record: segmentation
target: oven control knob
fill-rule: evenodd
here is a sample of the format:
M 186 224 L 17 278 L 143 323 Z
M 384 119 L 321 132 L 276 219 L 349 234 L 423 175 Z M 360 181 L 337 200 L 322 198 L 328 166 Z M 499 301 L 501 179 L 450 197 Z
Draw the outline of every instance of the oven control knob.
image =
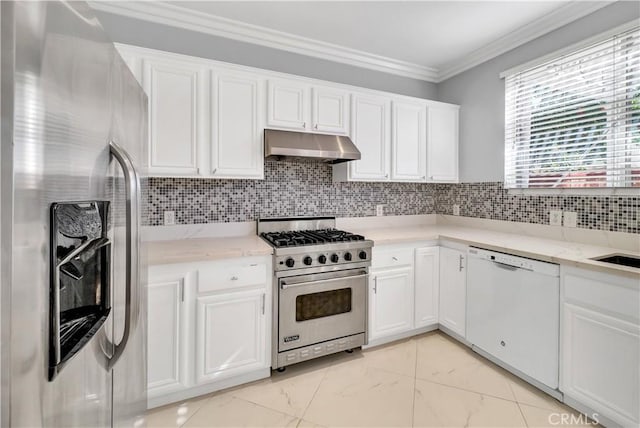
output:
M 343 256 L 343 258 L 347 261 L 351 261 L 352 259 L 352 254 L 349 252 L 345 252 Z
M 322 264 L 325 264 L 327 260 L 326 256 L 324 255 L 320 255 L 318 258 L 318 262 Z
M 367 257 L 367 253 L 364 251 L 360 251 L 359 254 L 359 258 L 363 260 L 365 260 Z
M 294 266 L 295 262 L 294 259 L 290 258 L 287 258 L 285 262 L 286 266 L 290 268 Z
M 310 256 L 306 256 L 305 258 L 304 256 L 303 263 L 306 265 L 311 265 L 312 263 L 312 258 Z
M 337 263 L 339 260 L 339 256 L 336 254 L 332 254 L 331 257 L 331 261 L 335 263 Z

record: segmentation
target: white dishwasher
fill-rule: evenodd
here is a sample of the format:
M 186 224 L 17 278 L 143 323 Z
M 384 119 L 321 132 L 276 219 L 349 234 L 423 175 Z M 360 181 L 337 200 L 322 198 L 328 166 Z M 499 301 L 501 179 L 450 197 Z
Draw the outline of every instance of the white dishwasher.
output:
M 477 347 L 501 361 L 552 389 L 558 389 L 559 365 L 559 265 L 477 248 L 469 248 L 468 253 L 467 290 L 467 340 Z

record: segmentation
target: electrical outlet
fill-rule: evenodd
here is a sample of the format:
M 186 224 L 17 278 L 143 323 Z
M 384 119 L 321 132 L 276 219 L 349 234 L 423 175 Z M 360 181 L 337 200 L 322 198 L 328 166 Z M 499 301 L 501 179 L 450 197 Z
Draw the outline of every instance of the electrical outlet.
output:
M 553 226 L 561 226 L 562 224 L 562 220 L 563 216 L 561 210 L 550 210 L 549 215 L 549 224 Z
M 175 225 L 175 211 L 164 211 L 164 225 Z
M 376 216 L 383 216 L 384 214 L 384 205 L 376 205 Z
M 574 228 L 577 227 L 577 213 L 575 212 L 569 212 L 565 211 L 564 213 L 563 211 L 563 226 L 568 227 Z
M 454 215 L 459 216 L 460 214 L 460 206 L 458 204 L 454 204 L 452 208 L 453 214 Z

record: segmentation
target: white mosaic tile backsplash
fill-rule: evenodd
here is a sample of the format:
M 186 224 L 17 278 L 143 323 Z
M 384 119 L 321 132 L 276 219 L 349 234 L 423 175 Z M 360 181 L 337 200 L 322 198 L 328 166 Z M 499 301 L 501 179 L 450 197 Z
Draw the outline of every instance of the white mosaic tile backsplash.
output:
M 434 214 L 452 214 L 452 204 L 459 204 L 461 216 L 544 224 L 548 224 L 548 210 L 558 209 L 578 212 L 577 226 L 582 228 L 635 233 L 640 233 L 640 197 L 615 196 L 532 196 L 511 194 L 498 182 L 450 184 L 332 182 L 332 169 L 330 165 L 309 161 L 266 161 L 264 180 L 238 180 L 171 178 L 149 178 L 149 225 L 163 225 L 163 211 L 175 211 L 176 224 L 192 224 L 251 221 L 261 217 L 331 215 L 339 217 L 374 216 L 377 204 L 384 204 L 385 215 Z
M 435 185 L 415 183 L 362 183 L 358 182 L 332 183 L 332 166 L 323 163 L 308 161 L 267 161 L 265 165 L 265 180 L 238 180 L 171 178 L 149 178 L 149 225 L 163 225 L 163 211 L 175 211 L 177 224 L 189 224 L 250 221 L 262 217 L 330 215 L 341 217 L 374 216 L 377 204 L 383 204 L 385 215 L 401 215 L 435 213 Z

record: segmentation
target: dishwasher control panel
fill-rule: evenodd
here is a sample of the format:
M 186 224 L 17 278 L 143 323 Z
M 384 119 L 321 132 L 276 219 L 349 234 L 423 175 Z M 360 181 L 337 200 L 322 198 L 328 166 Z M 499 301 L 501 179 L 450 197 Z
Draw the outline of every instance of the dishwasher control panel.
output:
M 555 264 L 513 255 L 478 248 L 472 247 L 468 250 L 470 257 L 473 257 L 520 269 L 523 269 L 531 271 L 542 271 L 545 273 L 552 275 L 559 275 L 559 266 Z

